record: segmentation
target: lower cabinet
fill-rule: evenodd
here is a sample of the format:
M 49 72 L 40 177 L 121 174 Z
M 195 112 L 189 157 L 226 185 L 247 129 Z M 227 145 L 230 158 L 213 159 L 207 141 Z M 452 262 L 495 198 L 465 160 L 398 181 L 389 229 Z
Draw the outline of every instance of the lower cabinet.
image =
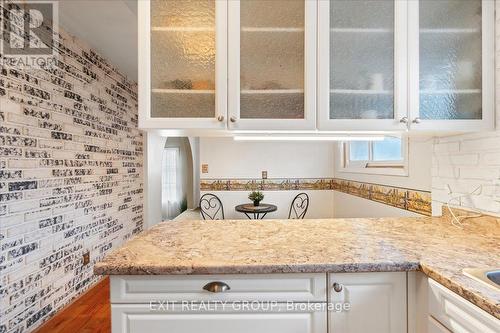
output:
M 368 273 L 342 273 L 329 275 L 329 292 L 330 302 L 334 306 L 344 304 L 344 309 L 335 309 L 329 312 L 329 333 L 400 333 L 407 332 L 407 295 L 406 272 L 370 272 Z
M 248 333 L 362 333 L 401 333 L 406 332 L 407 312 L 406 272 L 393 272 L 389 273 L 287 274 L 210 275 L 186 276 L 111 276 L 112 328 L 113 333 L 199 333 Z
M 496 333 L 500 332 L 500 320 L 487 313 L 475 305 L 466 300 L 432 279 L 428 279 L 428 315 L 428 333 L 443 332 L 470 333 Z
M 112 312 L 113 332 L 142 333 L 197 333 L 201 332 L 220 333 L 306 333 L 327 332 L 326 312 L 306 309 L 285 304 L 243 303 L 239 305 L 231 304 L 210 309 L 200 309 L 200 304 L 177 304 L 168 308 L 157 311 L 152 311 L 149 305 L 137 304 L 139 305 L 121 304 L 112 306 Z M 248 305 L 248 309 L 239 309 L 246 304 Z

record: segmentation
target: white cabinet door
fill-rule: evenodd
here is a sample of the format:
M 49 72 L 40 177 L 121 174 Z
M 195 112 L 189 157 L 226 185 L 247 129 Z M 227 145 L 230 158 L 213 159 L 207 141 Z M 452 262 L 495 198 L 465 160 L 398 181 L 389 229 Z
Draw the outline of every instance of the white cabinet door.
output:
M 184 1 L 144 0 L 138 1 L 139 73 L 139 127 L 171 129 L 194 128 L 226 129 L 227 90 L 227 0 Z
M 148 304 L 137 304 L 133 305 L 125 304 L 112 305 L 112 333 L 199 333 L 287 333 L 323 333 L 327 331 L 327 320 L 325 311 L 290 311 L 285 304 L 275 304 L 271 308 L 269 303 L 263 303 L 260 309 L 257 303 L 251 303 L 255 310 L 242 310 L 227 304 L 223 311 L 220 305 L 218 309 L 206 310 L 199 310 L 195 304 L 190 306 L 179 304 L 168 308 L 159 309 L 153 305 L 153 311 Z
M 318 7 L 318 129 L 326 130 L 406 130 L 407 108 L 407 1 L 381 0 L 377 1 L 367 0 L 356 1 L 334 0 L 329 1 L 321 0 Z
M 494 0 L 479 0 L 457 1 L 453 0 L 431 1 L 410 0 L 408 20 L 409 74 L 410 86 L 409 90 L 410 126 L 411 130 L 462 131 L 473 131 L 493 129 L 494 125 L 494 21 Z
M 316 60 L 317 2 L 313 0 L 230 0 L 228 4 L 228 69 L 229 95 L 228 100 L 229 128 L 235 130 L 291 130 L 308 129 L 312 130 L 316 128 Z
M 461 297 L 432 279 L 428 279 L 428 307 L 429 315 L 436 319 L 443 326 L 455 333 L 474 333 L 478 332 L 485 333 L 496 333 L 500 332 L 500 320 L 487 313 L 483 310 Z
M 329 275 L 330 301 L 335 306 L 348 305 L 351 309 L 340 311 L 329 311 L 329 333 L 402 333 L 407 331 L 407 297 L 406 272 L 369 272 L 367 273 L 341 273 Z

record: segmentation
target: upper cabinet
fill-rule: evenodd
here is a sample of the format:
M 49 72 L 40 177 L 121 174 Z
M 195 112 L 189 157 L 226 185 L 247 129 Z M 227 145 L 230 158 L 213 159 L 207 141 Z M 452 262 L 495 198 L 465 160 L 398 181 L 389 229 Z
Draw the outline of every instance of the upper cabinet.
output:
M 494 129 L 494 0 L 450 0 L 430 1 L 360 0 L 354 1 L 334 0 L 149 0 L 139 2 L 139 127 L 145 128 L 181 129 L 185 128 L 255 130 L 412 131 L 475 131 Z
M 228 2 L 228 39 L 229 97 L 228 101 L 229 129 L 315 129 L 316 125 L 316 2 L 305 0 L 234 0 Z
M 410 111 L 411 129 L 426 130 L 485 130 L 494 128 L 494 17 L 494 0 L 471 0 L 465 1 L 441 0 L 439 1 L 409 1 L 409 32 L 408 39 L 410 71 L 409 75 L 410 91 L 409 109 Z
M 188 0 L 184 1 L 168 0 L 138 1 L 139 12 L 139 125 L 143 128 L 225 128 L 227 79 L 227 43 L 227 3 L 223 1 L 207 0 Z
M 401 130 L 406 128 L 405 119 L 407 111 L 407 85 L 406 74 L 407 70 L 406 37 L 407 26 L 406 17 L 407 1 L 384 0 L 376 1 L 371 0 L 357 1 L 333 0 L 331 1 L 319 1 L 318 57 L 319 61 L 318 82 L 318 126 L 320 130 Z

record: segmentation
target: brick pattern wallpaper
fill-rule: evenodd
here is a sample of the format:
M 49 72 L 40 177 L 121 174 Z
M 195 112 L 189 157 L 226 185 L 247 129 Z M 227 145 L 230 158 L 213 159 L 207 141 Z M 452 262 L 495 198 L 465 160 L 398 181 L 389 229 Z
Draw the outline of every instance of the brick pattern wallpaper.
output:
M 60 56 L 55 68 L 21 70 L 3 67 L 0 76 L 0 332 L 30 332 L 73 299 L 98 281 L 99 277 L 93 275 L 93 264 L 143 228 L 143 138 L 137 127 L 137 85 L 130 82 L 106 61 L 80 41 L 60 32 L 60 43 L 55 45 Z M 83 266 L 83 254 L 90 251 L 90 264 Z
M 433 148 L 432 182 L 433 215 L 440 215 L 442 206 L 448 202 L 454 206 L 473 209 L 483 212 L 500 216 L 500 98 L 496 96 L 496 123 L 497 130 L 493 132 L 476 133 L 446 137 L 436 139 Z M 500 21 L 497 17 L 496 24 L 496 58 L 500 57 Z M 496 73 L 497 83 L 499 79 L 500 68 L 497 64 Z M 496 1 L 496 11 L 500 11 L 500 1 Z

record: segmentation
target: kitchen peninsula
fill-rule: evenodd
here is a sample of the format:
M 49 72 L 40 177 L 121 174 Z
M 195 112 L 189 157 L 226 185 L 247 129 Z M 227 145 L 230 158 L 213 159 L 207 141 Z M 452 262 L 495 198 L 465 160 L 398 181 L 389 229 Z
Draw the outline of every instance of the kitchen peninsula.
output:
M 111 275 L 111 296 L 114 332 L 135 332 L 147 326 L 150 332 L 160 331 L 165 322 L 184 333 L 210 324 L 221 329 L 243 331 L 249 320 L 260 329 L 259 320 L 265 332 L 290 332 L 290 325 L 298 328 L 292 332 L 357 332 L 369 326 L 372 332 L 419 332 L 419 325 L 443 328 L 464 325 L 470 329 L 481 328 L 483 332 L 495 332 L 499 328 L 500 308 L 500 291 L 462 274 L 462 269 L 492 267 L 499 264 L 500 219 L 488 216 L 467 219 L 461 228 L 452 225 L 450 216 L 446 213 L 443 217 L 356 219 L 181 221 L 164 222 L 131 240 L 95 266 L 95 274 Z M 180 302 L 184 301 L 271 302 L 351 302 L 352 310 L 343 312 L 293 311 L 289 313 L 280 307 L 271 313 L 251 312 L 240 313 L 218 311 L 209 314 L 202 311 L 183 312 L 176 307 L 160 313 L 151 309 L 151 302 L 157 300 Z M 447 312 L 450 303 L 480 319 L 475 322 L 469 318 L 462 323 Z M 274 320 L 289 315 L 290 321 Z

